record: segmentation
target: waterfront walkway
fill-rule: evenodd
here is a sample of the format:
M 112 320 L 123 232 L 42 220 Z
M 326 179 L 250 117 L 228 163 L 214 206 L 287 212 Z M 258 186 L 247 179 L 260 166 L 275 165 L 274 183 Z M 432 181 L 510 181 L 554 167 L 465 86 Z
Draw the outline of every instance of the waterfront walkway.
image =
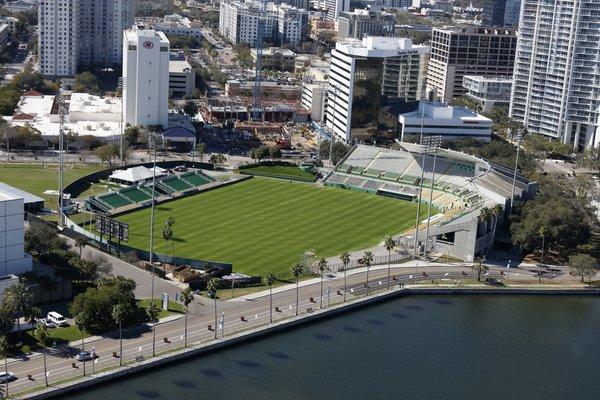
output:
M 218 326 L 224 312 L 224 328 L 218 329 L 217 335 L 221 337 L 269 324 L 269 301 L 268 290 L 234 299 L 218 302 Z M 466 265 L 458 264 L 454 265 L 411 261 L 403 264 L 392 265 L 390 285 L 397 287 L 399 283 L 407 285 L 430 280 L 440 283 L 455 284 L 476 279 L 476 274 Z M 300 282 L 298 310 L 299 314 L 306 314 L 320 307 L 322 302 L 323 308 L 344 301 L 344 278 L 341 272 L 325 278 L 321 300 L 320 277 Z M 80 342 L 75 342 L 66 347 L 48 348 L 47 355 L 48 378 L 51 385 L 60 385 L 60 382 L 71 381 L 83 375 L 83 363 L 74 362 L 73 356 L 79 351 Z M 19 379 L 9 385 L 10 394 L 16 394 L 36 388 L 42 389 L 44 382 L 44 368 L 41 354 L 35 353 L 10 361 L 8 367 Z M 214 300 L 196 296 L 193 313 L 189 315 L 188 344 L 207 343 L 214 339 L 215 331 L 208 329 L 208 325 L 215 326 Z M 123 363 L 134 363 L 152 356 L 152 333 L 150 325 L 133 328 L 124 334 L 123 349 Z M 93 346 L 99 357 L 94 363 L 87 363 L 85 372 L 89 375 L 119 366 L 119 359 L 112 354 L 119 351 L 118 334 L 111 337 L 95 337 L 86 342 L 87 351 Z M 156 354 L 183 348 L 184 343 L 184 318 L 175 318 L 156 326 Z M 273 288 L 273 318 L 275 322 L 289 319 L 296 314 L 296 284 Z M 346 298 L 351 300 L 365 295 L 366 267 L 349 271 L 347 275 Z M 369 286 L 371 293 L 387 289 L 387 265 L 381 265 L 369 269 Z M 535 277 L 536 267 L 511 268 L 509 279 L 513 283 L 538 281 Z M 564 268 L 544 281 L 550 283 L 556 280 L 577 286 L 577 278 L 570 276 Z M 489 277 L 506 279 L 505 268 L 490 266 Z M 33 379 L 26 378 L 29 373 Z

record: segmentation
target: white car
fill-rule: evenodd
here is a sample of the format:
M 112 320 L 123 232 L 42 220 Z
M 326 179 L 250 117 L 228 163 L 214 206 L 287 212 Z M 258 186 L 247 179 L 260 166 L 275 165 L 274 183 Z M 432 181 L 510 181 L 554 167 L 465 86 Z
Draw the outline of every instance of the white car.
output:
M 38 320 L 38 325 L 42 325 L 46 327 L 47 328 L 55 328 L 56 326 L 53 322 L 46 318 L 45 318 Z
M 51 322 L 60 327 L 69 325 L 65 317 L 58 313 L 53 311 L 52 311 L 47 314 L 47 319 Z
M 17 379 L 15 375 L 11 372 L 10 371 L 8 372 L 0 372 L 0 383 L 4 383 L 13 381 Z

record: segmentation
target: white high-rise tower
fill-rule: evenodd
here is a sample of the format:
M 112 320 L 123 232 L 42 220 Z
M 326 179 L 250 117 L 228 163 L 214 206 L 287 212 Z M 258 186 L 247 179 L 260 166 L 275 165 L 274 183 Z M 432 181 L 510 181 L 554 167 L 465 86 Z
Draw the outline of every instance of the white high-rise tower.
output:
M 510 114 L 516 120 L 522 122 L 529 132 L 537 133 L 573 146 L 576 150 L 600 145 L 599 119 L 600 111 L 600 19 L 597 15 L 600 11 L 600 0 L 523 0 L 522 4 L 516 55 Z
M 163 32 L 135 27 L 123 32 L 123 68 L 124 88 L 123 92 L 124 104 L 124 121 L 133 125 L 161 125 L 165 129 L 168 124 L 169 72 L 169 58 L 170 44 Z

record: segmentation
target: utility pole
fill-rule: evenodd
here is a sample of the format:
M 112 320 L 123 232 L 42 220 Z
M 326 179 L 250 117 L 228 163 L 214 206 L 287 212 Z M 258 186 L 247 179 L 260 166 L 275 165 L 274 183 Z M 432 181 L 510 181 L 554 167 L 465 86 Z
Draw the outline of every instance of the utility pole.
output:
M 517 150 L 515 163 L 514 170 L 512 187 L 511 194 L 511 201 L 510 206 L 511 210 L 510 211 L 512 215 L 514 200 L 515 190 L 518 165 L 520 149 L 521 144 L 523 137 L 522 132 L 518 132 L 516 137 L 517 143 Z

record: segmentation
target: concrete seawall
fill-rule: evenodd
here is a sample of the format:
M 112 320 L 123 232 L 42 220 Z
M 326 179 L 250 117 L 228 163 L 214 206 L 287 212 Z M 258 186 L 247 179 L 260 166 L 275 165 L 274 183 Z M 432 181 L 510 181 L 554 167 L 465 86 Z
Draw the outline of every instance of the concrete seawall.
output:
M 78 391 L 107 381 L 117 379 L 181 360 L 201 355 L 207 353 L 283 331 L 321 319 L 331 317 L 360 308 L 408 295 L 548 295 L 585 295 L 600 296 L 600 289 L 542 288 L 529 287 L 515 288 L 473 288 L 465 287 L 461 288 L 441 287 L 410 287 L 396 288 L 389 291 L 379 292 L 365 298 L 361 298 L 334 305 L 327 309 L 319 310 L 312 310 L 302 315 L 234 334 L 225 338 L 175 351 L 130 365 L 97 374 L 93 377 L 87 377 L 67 383 L 60 387 L 53 387 L 20 397 L 26 399 L 48 399 L 56 396 Z

